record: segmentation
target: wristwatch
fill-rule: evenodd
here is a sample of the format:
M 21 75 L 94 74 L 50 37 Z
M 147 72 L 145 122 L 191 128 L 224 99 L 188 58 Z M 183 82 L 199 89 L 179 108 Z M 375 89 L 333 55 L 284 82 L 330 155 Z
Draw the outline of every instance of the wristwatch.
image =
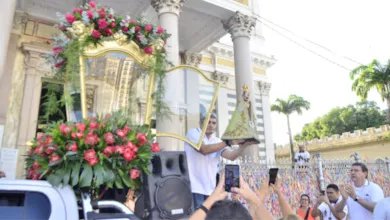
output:
M 359 196 L 356 196 L 354 200 L 356 203 L 359 199 Z

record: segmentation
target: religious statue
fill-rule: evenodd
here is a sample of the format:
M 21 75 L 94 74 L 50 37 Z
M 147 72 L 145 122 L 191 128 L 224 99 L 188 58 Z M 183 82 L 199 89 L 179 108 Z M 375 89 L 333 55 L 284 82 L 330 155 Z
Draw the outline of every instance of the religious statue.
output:
M 244 140 L 247 142 L 253 142 L 260 143 L 257 133 L 256 125 L 256 121 L 254 115 L 252 111 L 252 106 L 250 96 L 250 92 L 248 86 L 244 84 L 242 87 L 242 95 L 241 99 L 239 99 L 232 117 L 226 130 L 223 136 L 222 135 L 222 140 Z

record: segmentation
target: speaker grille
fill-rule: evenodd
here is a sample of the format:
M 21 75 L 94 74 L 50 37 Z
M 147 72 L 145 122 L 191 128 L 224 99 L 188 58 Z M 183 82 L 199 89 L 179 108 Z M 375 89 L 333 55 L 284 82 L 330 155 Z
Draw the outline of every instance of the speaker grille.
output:
M 164 219 L 178 219 L 184 216 L 188 215 L 192 213 L 192 196 L 190 186 L 188 182 L 178 177 L 172 177 L 156 182 L 156 186 L 155 197 L 156 205 L 160 212 L 160 217 Z

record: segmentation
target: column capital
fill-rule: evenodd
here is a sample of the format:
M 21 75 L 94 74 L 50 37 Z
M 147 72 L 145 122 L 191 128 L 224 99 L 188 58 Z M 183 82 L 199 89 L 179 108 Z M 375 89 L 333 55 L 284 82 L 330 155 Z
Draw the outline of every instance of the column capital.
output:
M 217 71 L 214 71 L 211 75 L 212 79 L 218 82 L 222 85 L 226 85 L 228 83 L 229 79 L 229 74 Z
M 186 51 L 183 54 L 183 64 L 186 65 L 197 67 L 200 63 L 202 59 L 202 54 L 198 53 L 194 53 Z
M 250 37 L 252 30 L 252 28 L 254 28 L 256 24 L 256 20 L 255 18 L 241 13 L 241 12 L 237 11 L 234 16 L 233 16 L 227 21 L 223 21 L 223 25 L 226 31 L 228 31 L 231 35 L 232 39 L 236 38 L 237 37 Z
M 271 88 L 271 83 L 263 81 L 259 81 L 258 84 L 258 86 L 260 90 L 260 94 L 263 96 L 268 96 Z
M 151 3 L 151 4 L 158 14 L 167 13 L 173 13 L 179 15 L 181 11 L 181 9 L 183 5 L 186 0 L 152 0 Z
M 23 34 L 26 27 L 26 26 L 28 19 L 28 14 L 26 13 L 16 12 L 14 15 L 12 30 L 12 33 L 19 35 L 21 35 Z

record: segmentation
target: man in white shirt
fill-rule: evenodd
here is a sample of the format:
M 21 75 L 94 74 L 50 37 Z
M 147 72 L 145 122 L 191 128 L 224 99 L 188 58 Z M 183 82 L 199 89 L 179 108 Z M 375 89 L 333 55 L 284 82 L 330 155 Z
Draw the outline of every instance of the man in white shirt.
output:
M 185 142 L 184 149 L 186 153 L 192 192 L 196 210 L 200 206 L 214 190 L 216 186 L 216 179 L 220 155 L 227 160 L 234 160 L 242 153 L 246 146 L 252 145 L 254 143 L 246 143 L 242 145 L 236 150 L 230 150 L 226 147 L 229 145 L 214 135 L 214 133 L 217 126 L 217 116 L 213 113 L 210 118 L 203 140 L 203 144 L 199 151 L 194 148 Z M 201 134 L 201 128 L 196 128 L 188 131 L 186 137 L 193 142 L 198 142 Z M 203 127 L 203 120 L 201 118 L 200 127 Z
M 312 217 L 316 218 L 317 217 L 321 215 L 322 215 L 322 219 L 327 220 L 345 220 L 348 213 L 348 209 L 346 205 L 342 212 L 337 212 L 334 207 L 337 203 L 341 202 L 342 198 L 340 195 L 339 188 L 336 184 L 330 184 L 327 186 L 326 193 L 328 195 L 321 195 L 318 200 L 317 204 L 314 207 L 312 213 Z
M 303 166 L 308 163 L 310 159 L 310 155 L 309 152 L 305 151 L 305 146 L 301 144 L 299 144 L 299 152 L 296 152 L 294 158 L 295 164 L 299 166 Z
M 348 206 L 349 216 L 351 220 L 369 219 L 373 219 L 373 213 L 376 203 L 383 199 L 384 195 L 383 191 L 380 186 L 374 183 L 367 180 L 368 174 L 368 169 L 366 165 L 357 161 L 356 163 L 352 164 L 351 171 L 351 179 L 354 184 L 347 184 L 340 187 L 340 191 L 342 195 L 342 201 L 335 206 L 336 211 L 341 212 L 346 205 Z
M 373 220 L 390 220 L 390 197 L 383 199 L 376 204 L 374 211 L 374 216 Z

